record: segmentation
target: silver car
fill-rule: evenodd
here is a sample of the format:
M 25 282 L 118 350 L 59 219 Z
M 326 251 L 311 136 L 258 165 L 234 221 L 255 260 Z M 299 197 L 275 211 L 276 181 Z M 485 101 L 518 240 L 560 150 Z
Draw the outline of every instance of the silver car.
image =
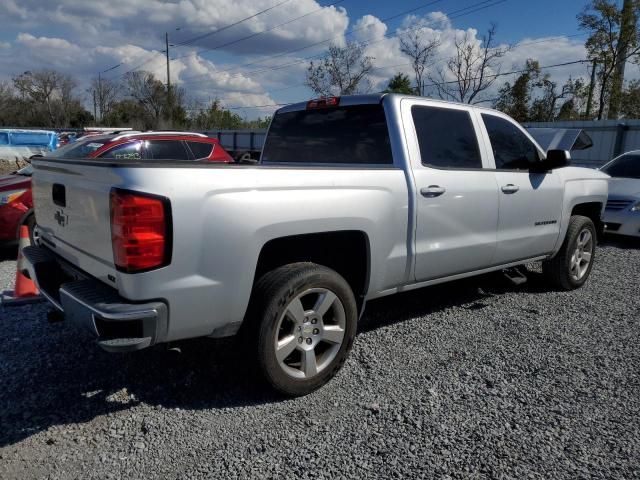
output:
M 633 150 L 625 153 L 615 158 L 599 169 L 611 176 L 609 180 L 609 194 L 604 215 L 604 220 L 606 224 L 606 232 L 622 235 L 640 237 L 640 150 Z

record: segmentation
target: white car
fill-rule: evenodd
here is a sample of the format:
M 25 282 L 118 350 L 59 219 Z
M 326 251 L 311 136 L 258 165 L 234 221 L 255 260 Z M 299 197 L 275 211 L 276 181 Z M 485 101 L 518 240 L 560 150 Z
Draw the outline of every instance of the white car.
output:
M 640 237 L 640 150 L 634 150 L 623 154 L 615 158 L 599 169 L 611 176 L 609 180 L 609 194 L 604 215 L 604 220 L 606 224 L 606 232 L 622 235 Z

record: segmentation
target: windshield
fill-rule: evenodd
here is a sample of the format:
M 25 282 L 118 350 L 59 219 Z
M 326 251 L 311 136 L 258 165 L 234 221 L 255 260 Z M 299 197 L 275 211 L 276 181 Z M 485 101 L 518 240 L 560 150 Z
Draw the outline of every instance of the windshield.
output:
M 629 155 L 624 155 L 613 161 L 602 169 L 603 172 L 613 177 L 631 178 L 640 179 L 640 154 L 627 154 Z
M 67 159 L 86 158 L 93 152 L 97 150 L 108 142 L 105 140 L 91 140 L 87 139 L 87 140 L 68 144 L 46 155 L 51 158 L 63 158 Z

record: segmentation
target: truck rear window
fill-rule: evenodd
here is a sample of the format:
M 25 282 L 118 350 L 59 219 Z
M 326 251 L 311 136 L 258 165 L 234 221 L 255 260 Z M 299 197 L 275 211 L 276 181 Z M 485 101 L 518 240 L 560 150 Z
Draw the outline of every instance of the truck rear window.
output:
M 276 114 L 270 127 L 263 150 L 262 159 L 264 163 L 346 164 L 370 164 L 377 165 L 393 163 L 386 119 L 382 105 L 378 104 L 359 105 L 289 112 Z

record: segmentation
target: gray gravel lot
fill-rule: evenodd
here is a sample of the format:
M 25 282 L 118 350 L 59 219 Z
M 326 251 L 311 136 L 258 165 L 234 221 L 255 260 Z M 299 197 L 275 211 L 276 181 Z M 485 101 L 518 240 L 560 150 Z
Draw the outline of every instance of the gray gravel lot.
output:
M 183 343 L 181 353 L 158 347 L 135 354 L 113 355 L 98 350 L 87 335 L 65 323 L 47 324 L 45 305 L 0 309 L 0 478 L 365 478 L 640 478 L 640 243 L 610 243 L 599 250 L 591 279 L 583 289 L 571 293 L 547 292 L 535 270 L 523 287 L 510 286 L 495 275 L 418 291 L 370 303 L 350 358 L 342 372 L 329 385 L 308 397 L 287 401 L 263 391 L 236 353 L 233 342 L 204 340 Z M 7 289 L 13 281 L 15 262 L 0 261 L 0 289 Z

